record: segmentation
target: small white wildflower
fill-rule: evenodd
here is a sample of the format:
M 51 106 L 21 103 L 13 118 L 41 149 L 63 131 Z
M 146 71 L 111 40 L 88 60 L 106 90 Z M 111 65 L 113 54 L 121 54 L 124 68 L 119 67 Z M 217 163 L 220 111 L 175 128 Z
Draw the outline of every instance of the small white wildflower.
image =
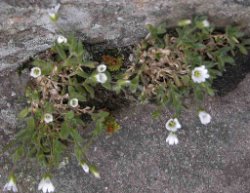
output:
M 165 126 L 167 130 L 174 132 L 181 128 L 181 124 L 179 122 L 177 118 L 172 119 L 172 118 L 168 120 Z
M 203 64 L 202 66 L 194 68 L 192 71 L 192 78 L 193 82 L 200 83 L 205 82 L 207 78 L 209 78 L 210 77 L 208 73 L 208 71 Z
M 89 167 L 86 163 L 82 163 L 84 164 L 81 164 L 81 166 L 85 173 L 89 173 Z
M 166 142 L 170 145 L 176 145 L 180 142 L 179 141 L 176 134 L 175 134 L 171 132 L 166 139 Z
M 211 122 L 211 115 L 204 111 L 200 111 L 198 117 L 199 115 L 199 118 L 202 124 L 206 125 Z
M 101 65 L 97 66 L 97 71 L 100 73 L 102 73 L 106 71 L 107 67 L 105 64 L 99 64 Z
M 10 177 L 9 181 L 7 182 L 9 183 L 6 183 L 3 189 L 3 191 L 9 191 L 18 192 L 18 190 L 15 182 L 14 177 Z
M 78 99 L 76 98 L 74 98 L 69 101 L 69 105 L 74 108 L 78 106 Z
M 102 84 L 104 84 L 108 79 L 107 75 L 104 73 L 99 73 L 95 75 L 95 77 L 97 81 L 98 82 Z
M 209 21 L 207 20 L 203 20 L 202 23 L 203 27 L 209 27 L 210 25 Z
M 49 16 L 52 21 L 56 21 L 58 18 L 58 13 L 60 6 L 60 4 L 57 5 L 53 8 L 48 11 Z
M 58 36 L 57 41 L 58 44 L 67 43 L 67 38 L 66 38 L 63 36 Z
M 178 22 L 179 27 L 180 26 L 184 26 L 189 25 L 193 22 L 189 19 L 185 19 Z
M 49 177 L 44 177 L 40 182 L 38 186 L 38 190 L 42 190 L 43 192 L 44 193 L 50 193 L 55 191 L 55 188 L 51 181 Z
M 34 67 L 31 69 L 30 76 L 31 76 L 35 78 L 39 78 L 37 77 L 41 76 L 41 69 L 38 67 Z
M 44 119 L 45 123 L 49 123 L 53 121 L 53 115 L 49 113 L 47 113 L 44 115 Z

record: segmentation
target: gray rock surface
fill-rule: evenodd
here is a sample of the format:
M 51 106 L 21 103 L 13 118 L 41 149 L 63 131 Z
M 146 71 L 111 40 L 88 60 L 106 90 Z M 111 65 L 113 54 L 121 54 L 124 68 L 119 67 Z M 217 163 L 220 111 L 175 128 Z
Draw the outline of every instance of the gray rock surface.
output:
M 250 32 L 250 4 L 249 0 L 177 0 L 156 0 L 154 1 L 148 0 L 59 0 L 2 0 L 0 2 L 0 70 L 9 69 L 13 69 L 33 55 L 50 47 L 56 35 L 60 34 L 59 27 L 66 34 L 74 33 L 83 40 L 93 43 L 98 43 L 105 46 L 124 46 L 132 44 L 142 38 L 147 33 L 144 27 L 146 23 L 156 24 L 166 20 L 169 26 L 176 25 L 177 20 L 195 15 L 208 15 L 210 19 L 218 26 L 235 23 L 245 28 L 248 33 Z M 57 27 L 51 23 L 48 16 L 48 12 L 57 4 L 62 4 L 59 10 L 60 18 Z
M 250 73 L 235 89 L 224 97 L 207 98 L 203 104 L 213 117 L 212 124 L 203 127 L 195 115 L 196 111 L 193 107 L 183 113 L 181 120 L 183 127 L 179 133 L 180 144 L 172 147 L 166 144 L 165 139 L 168 133 L 164 127 L 165 122 L 170 117 L 167 109 L 159 120 L 152 120 L 150 113 L 155 109 L 154 105 L 133 105 L 120 111 L 116 115 L 122 127 L 121 131 L 111 136 L 101 136 L 87 154 L 90 160 L 98 166 L 101 174 L 101 179 L 97 179 L 84 173 L 73 157 L 69 164 L 55 171 L 55 175 L 53 179 L 57 192 L 64 193 L 179 193 L 250 193 L 250 97 Z M 15 111 L 20 109 L 20 96 L 26 81 L 26 76 L 18 77 L 15 73 L 11 73 L 6 76 L 1 76 L 0 96 L 5 98 L 0 101 L 1 140 L 0 149 L 12 138 L 17 126 Z M 17 170 L 19 193 L 35 193 L 42 173 L 36 165 L 24 164 Z M 3 187 L 11 167 L 9 154 L 0 157 L 0 187 Z
M 164 142 L 168 132 L 164 129 L 164 124 L 169 117 L 168 112 L 158 120 L 153 120 L 149 114 L 156 108 L 152 105 L 138 105 L 123 109 L 116 115 L 122 126 L 122 131 L 112 136 L 101 136 L 89 152 L 89 159 L 97 164 L 100 170 L 102 178 L 98 180 L 84 173 L 73 158 L 71 163 L 56 171 L 53 181 L 58 192 L 63 193 L 200 193 L 250 193 L 250 131 L 249 127 L 250 119 L 250 74 L 234 90 L 225 96 L 206 99 L 205 105 L 213 117 L 213 123 L 206 127 L 202 126 L 197 118 L 193 119 L 196 109 L 190 109 L 184 113 L 181 120 L 183 127 L 179 134 L 180 144 L 174 147 L 169 146 Z M 248 34 L 250 30 L 250 0 L 191 0 L 187 1 L 163 0 L 152 1 L 148 0 L 11 0 L 0 0 L 0 122 L 0 150 L 13 136 L 18 126 L 16 115 L 23 104 L 22 98 L 24 89 L 28 79 L 27 75 L 18 76 L 15 70 L 20 64 L 36 54 L 49 48 L 57 35 L 62 33 L 48 20 L 48 10 L 60 2 L 61 6 L 59 12 L 61 16 L 57 26 L 63 29 L 65 33 L 73 32 L 84 41 L 108 47 L 129 45 L 135 43 L 147 33 L 143 26 L 147 23 L 155 24 L 166 20 L 169 26 L 175 25 L 176 20 L 198 14 L 207 15 L 218 26 L 234 23 L 244 26 Z M 23 168 L 17 168 L 19 189 L 21 193 L 35 193 L 41 176 L 41 171 L 34 165 L 22 164 Z M 0 188 L 4 185 L 11 167 L 9 154 L 7 153 L 0 157 Z

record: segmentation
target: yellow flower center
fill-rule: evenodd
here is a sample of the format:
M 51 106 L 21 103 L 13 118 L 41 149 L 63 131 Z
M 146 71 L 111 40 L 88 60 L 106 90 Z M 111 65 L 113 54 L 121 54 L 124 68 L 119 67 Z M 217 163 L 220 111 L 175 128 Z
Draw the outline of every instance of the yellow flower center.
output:
M 199 71 L 194 71 L 194 76 L 198 78 L 201 77 L 201 72 Z
M 76 100 L 72 100 L 72 104 L 74 107 L 77 103 Z
M 35 69 L 34 72 L 37 76 L 40 72 L 40 70 L 39 69 Z
M 175 127 L 176 125 L 176 124 L 173 120 L 169 122 L 169 126 L 171 127 Z

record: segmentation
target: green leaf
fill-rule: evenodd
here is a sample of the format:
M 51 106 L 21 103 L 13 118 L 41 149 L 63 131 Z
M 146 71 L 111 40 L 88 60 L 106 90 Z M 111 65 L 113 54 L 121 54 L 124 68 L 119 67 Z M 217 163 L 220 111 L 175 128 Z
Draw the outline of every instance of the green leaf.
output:
M 30 138 L 31 140 L 35 130 L 31 128 L 24 128 L 26 129 L 21 129 L 16 135 L 16 137 L 15 137 L 18 142 L 22 142 L 22 143 L 26 142 L 30 142 Z
M 93 134 L 94 137 L 98 135 L 103 132 L 106 127 L 105 128 L 104 122 L 109 115 L 109 113 L 105 111 L 100 111 L 100 112 L 93 114 L 92 115 L 92 119 L 95 123 L 95 128 L 92 134 Z
M 185 86 L 189 86 L 190 82 L 190 76 L 188 75 L 184 76 L 181 77 L 181 81 Z
M 101 85 L 108 90 L 111 90 L 112 88 L 111 84 L 109 83 L 111 82 L 107 82 Z
M 247 55 L 248 53 L 247 49 L 243 46 L 244 45 L 239 44 L 237 46 L 242 54 Z
M 54 149 L 53 154 L 53 155 L 55 159 L 53 160 L 57 163 L 59 163 L 61 159 L 62 154 L 64 149 L 64 145 L 58 140 L 54 140 L 53 146 L 54 144 L 53 151 Z
M 163 23 L 159 25 L 156 29 L 157 31 L 157 35 L 161 35 L 166 33 L 166 27 L 167 27 L 165 23 Z
M 71 127 L 70 129 L 68 122 L 64 122 L 61 127 L 60 132 L 60 137 L 63 139 L 67 139 L 70 134 Z
M 66 60 L 67 56 L 64 50 L 64 47 L 60 45 L 56 44 L 55 48 L 57 53 L 58 53 L 60 57 L 62 60 Z
M 80 101 L 84 102 L 88 99 L 86 99 L 86 94 L 83 88 L 82 90 L 82 87 L 76 86 L 77 87 L 69 86 L 68 87 L 68 91 L 71 99 L 72 98 L 76 98 Z M 74 85 L 75 83 L 73 82 L 70 84 Z
M 84 52 L 85 52 L 82 42 L 78 41 L 77 46 L 76 52 L 78 57 L 79 62 L 81 62 L 82 61 Z
M 35 129 L 35 121 L 33 117 L 29 117 L 27 120 L 27 129 Z
M 182 19 L 184 20 L 180 20 L 178 23 L 178 26 L 182 26 L 180 27 L 186 26 L 191 24 L 191 20 L 187 19 Z
M 70 111 L 66 113 L 65 116 L 65 120 L 70 120 L 74 118 L 74 112 L 72 111 Z
M 22 119 L 26 117 L 28 116 L 26 115 L 28 115 L 30 111 L 29 108 L 25 107 L 27 108 L 25 108 L 18 114 L 18 118 Z
M 25 150 L 23 145 L 18 146 L 20 147 L 16 147 L 16 149 L 13 155 L 12 155 L 14 162 L 14 163 L 21 159 L 22 156 L 25 155 Z
M 93 61 L 87 61 L 83 63 L 83 66 L 90 68 L 92 68 L 93 69 L 94 67 L 95 69 L 98 63 Z
M 89 75 L 87 73 L 80 69 L 79 68 L 76 72 L 78 76 L 82 77 L 86 79 L 91 75 Z
M 196 99 L 201 101 L 202 99 L 203 101 L 203 94 L 201 88 L 198 86 L 196 86 L 194 91 L 195 97 Z
M 95 94 L 95 92 L 93 88 L 86 83 L 83 83 L 84 88 L 85 88 L 90 95 L 91 98 L 94 98 Z
M 81 160 L 82 158 L 82 153 L 83 155 L 81 147 L 77 144 L 75 144 L 74 147 L 74 153 L 78 161 L 79 162 L 83 160 Z
M 161 113 L 161 111 L 157 110 L 153 112 L 152 111 L 152 115 L 151 113 L 153 119 L 156 119 L 160 117 Z
M 71 129 L 70 132 L 71 130 L 70 134 L 74 140 L 76 142 L 80 144 L 83 142 L 83 139 L 80 135 L 76 129 Z
M 47 102 L 47 100 L 44 105 L 44 110 L 48 113 L 52 113 L 54 108 L 52 103 L 51 102 Z
M 136 77 L 131 80 L 130 89 L 132 93 L 135 93 L 138 87 L 139 79 L 139 75 L 136 76 Z
M 47 75 L 50 74 L 53 69 L 54 65 L 51 63 L 53 62 L 41 60 L 39 59 L 35 59 L 37 60 L 33 61 L 33 65 L 38 67 L 41 68 L 42 73 L 43 75 Z
M 207 86 L 206 89 L 208 93 L 210 96 L 214 96 L 215 94 L 214 90 L 211 88 Z
M 235 60 L 230 56 L 224 56 L 223 58 L 224 62 L 231 64 L 234 64 L 235 62 Z
M 73 86 L 68 86 L 68 91 L 71 97 L 72 94 L 73 96 L 75 92 L 76 92 Z

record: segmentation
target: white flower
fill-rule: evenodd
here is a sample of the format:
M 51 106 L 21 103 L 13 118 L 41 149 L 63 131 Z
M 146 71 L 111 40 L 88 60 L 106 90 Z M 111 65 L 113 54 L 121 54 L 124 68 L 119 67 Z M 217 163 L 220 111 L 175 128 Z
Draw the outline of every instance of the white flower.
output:
M 108 67 L 104 64 L 100 64 L 97 68 L 97 71 L 100 73 L 105 72 L 107 68 Z
M 58 14 L 57 14 L 59 10 L 60 6 L 60 4 L 57 5 L 53 8 L 48 11 L 48 13 L 50 17 L 50 18 L 52 21 L 56 21 L 58 17 Z
M 89 167 L 86 163 L 82 163 L 84 164 L 81 164 L 81 166 L 85 173 L 89 173 Z
M 30 76 L 31 76 L 35 78 L 39 77 L 41 74 L 41 69 L 38 67 L 34 67 L 31 69 Z
M 207 20 L 203 20 L 202 23 L 203 27 L 209 27 L 210 25 L 209 21 Z
M 42 190 L 44 192 L 42 193 L 47 193 L 54 192 L 55 188 L 51 181 L 49 177 L 44 177 L 46 178 L 43 178 L 40 182 L 38 186 L 38 190 Z
M 199 118 L 202 124 L 206 125 L 211 122 L 211 115 L 204 111 L 200 111 L 198 117 L 199 115 Z
M 202 66 L 194 68 L 192 71 L 192 78 L 193 82 L 200 83 L 205 82 L 207 78 L 209 78 L 210 77 L 208 73 L 208 71 L 203 64 Z
M 166 139 L 166 142 L 170 145 L 176 145 L 180 142 L 179 141 L 176 134 L 175 134 L 171 132 Z
M 69 101 L 69 105 L 74 108 L 78 106 L 78 99 L 76 98 L 74 98 Z
M 45 123 L 49 123 L 53 121 L 53 115 L 49 113 L 47 113 L 44 115 L 44 119 Z
M 58 36 L 57 41 L 58 44 L 67 43 L 67 38 L 66 38 L 63 36 Z
M 179 122 L 177 118 L 173 118 L 175 119 L 169 119 L 166 124 L 167 125 L 165 125 L 167 130 L 174 132 L 181 128 L 181 124 Z
M 108 79 L 107 75 L 104 73 L 99 73 L 95 75 L 95 77 L 97 81 L 98 82 L 102 84 L 106 82 Z
M 18 191 L 15 181 L 13 177 L 11 177 L 9 181 L 7 182 L 9 183 L 6 183 L 3 189 L 3 191 L 9 191 L 18 192 Z

